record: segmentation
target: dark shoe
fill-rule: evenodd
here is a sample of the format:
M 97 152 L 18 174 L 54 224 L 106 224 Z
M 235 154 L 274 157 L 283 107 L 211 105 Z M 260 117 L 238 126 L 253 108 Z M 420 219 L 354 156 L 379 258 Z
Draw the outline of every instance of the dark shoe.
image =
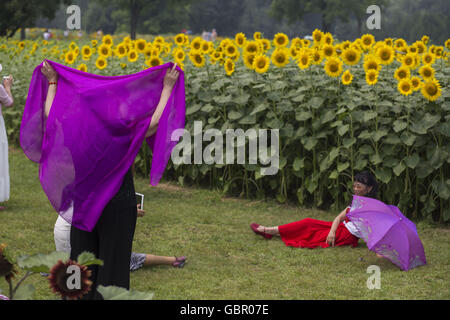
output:
M 261 232 L 257 230 L 260 225 L 255 223 L 252 223 L 250 226 L 254 233 L 255 233 L 262 236 L 267 239 L 270 239 L 274 236 L 269 234 L 268 234 L 264 232 Z
M 172 264 L 173 267 L 182 268 L 184 267 L 186 261 L 186 257 L 184 256 L 180 257 L 175 257 L 176 259 L 177 260 L 173 263 Z

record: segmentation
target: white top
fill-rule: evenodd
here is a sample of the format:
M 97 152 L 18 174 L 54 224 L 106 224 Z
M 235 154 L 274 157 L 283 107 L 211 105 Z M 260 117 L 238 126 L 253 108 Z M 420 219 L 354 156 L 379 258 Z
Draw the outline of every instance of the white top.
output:
M 352 221 L 348 221 L 350 222 L 343 221 L 343 222 L 345 226 L 348 230 L 350 233 L 359 238 L 362 238 L 362 236 L 357 225 L 358 224 Z M 351 207 L 346 208 L 348 209 L 347 214 L 350 210 L 351 212 Z
M 8 107 L 12 105 L 13 101 L 11 97 L 10 97 L 6 91 L 6 90 L 2 84 L 0 84 L 0 111 L 1 113 L 1 108 L 3 104 L 6 107 Z

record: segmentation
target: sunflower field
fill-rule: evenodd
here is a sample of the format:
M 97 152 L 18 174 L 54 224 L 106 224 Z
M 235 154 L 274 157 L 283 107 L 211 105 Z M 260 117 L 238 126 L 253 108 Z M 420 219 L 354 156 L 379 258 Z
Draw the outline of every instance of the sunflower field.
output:
M 3 110 L 10 144 L 19 145 L 19 128 L 32 70 L 45 58 L 88 72 L 107 76 L 133 73 L 174 60 L 184 70 L 186 79 L 186 129 L 193 133 L 193 121 L 202 121 L 203 129 L 216 128 L 225 133 L 226 129 L 280 129 L 280 160 L 278 174 L 263 177 L 260 164 L 174 165 L 170 160 L 164 176 L 183 184 L 194 184 L 222 190 L 227 194 L 258 199 L 275 198 L 281 203 L 293 203 L 335 211 L 342 210 L 350 201 L 353 176 L 360 170 L 372 170 L 380 184 L 380 197 L 383 202 L 397 205 L 409 218 L 446 222 L 450 220 L 450 122 L 449 61 L 450 39 L 442 44 L 435 44 L 426 36 L 410 44 L 401 38 L 376 41 L 372 35 L 367 34 L 353 41 L 338 41 L 330 34 L 316 29 L 312 34 L 312 40 L 288 37 L 280 32 L 269 40 L 257 31 L 251 39 L 240 33 L 233 38 L 221 38 L 213 42 L 182 34 L 138 39 L 108 35 L 97 39 L 73 41 L 17 40 L 0 39 L 0 58 L 5 74 L 13 74 L 17 80 L 12 90 L 16 100 L 15 107 Z M 137 172 L 148 177 L 152 153 L 145 146 L 140 152 L 135 162 Z

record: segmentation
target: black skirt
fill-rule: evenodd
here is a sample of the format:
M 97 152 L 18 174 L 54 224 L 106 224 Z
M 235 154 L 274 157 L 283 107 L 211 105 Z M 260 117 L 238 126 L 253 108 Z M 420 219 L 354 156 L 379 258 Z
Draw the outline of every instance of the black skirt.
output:
M 104 209 L 95 227 L 92 232 L 83 231 L 72 226 L 70 238 L 71 246 L 71 259 L 76 260 L 79 254 L 85 251 L 92 252 L 99 259 L 103 261 L 103 266 L 89 266 L 92 273 L 90 279 L 93 283 L 90 291 L 83 299 L 102 299 L 101 295 L 96 290 L 98 285 L 108 286 L 112 285 L 124 288 L 129 290 L 130 265 L 132 246 L 137 216 L 137 204 L 131 167 L 126 174 L 119 190 L 116 194 L 109 202 Z

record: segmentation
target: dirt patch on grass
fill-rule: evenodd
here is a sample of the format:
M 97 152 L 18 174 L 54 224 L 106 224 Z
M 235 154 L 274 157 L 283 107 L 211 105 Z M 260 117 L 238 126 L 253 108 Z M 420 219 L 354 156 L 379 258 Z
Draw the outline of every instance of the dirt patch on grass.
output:
M 158 184 L 156 187 L 156 188 L 161 189 L 165 191 L 175 192 L 192 193 L 192 191 L 185 187 L 182 187 L 175 185 L 167 183 L 158 183 Z

